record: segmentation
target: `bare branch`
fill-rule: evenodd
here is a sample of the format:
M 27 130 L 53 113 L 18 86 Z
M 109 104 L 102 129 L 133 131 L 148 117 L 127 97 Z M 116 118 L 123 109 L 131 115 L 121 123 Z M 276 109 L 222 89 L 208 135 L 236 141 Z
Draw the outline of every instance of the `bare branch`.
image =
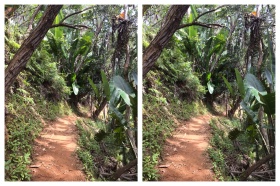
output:
M 239 180 L 242 181 L 246 181 L 246 180 L 251 173 L 263 164 L 264 164 L 270 160 L 271 159 L 275 157 L 275 152 L 272 153 L 267 155 L 253 165 L 246 170 L 242 173 Z
M 89 29 L 89 27 L 84 25 L 72 25 L 67 23 L 63 23 L 66 19 L 72 16 L 83 12 L 87 10 L 92 8 L 93 6 L 86 8 L 80 11 L 76 12 L 73 13 L 68 15 L 62 19 L 59 23 L 51 26 L 51 28 L 62 26 L 70 28 L 76 29 L 80 27 Z
M 227 5 L 223 5 L 219 6 L 216 8 L 205 12 L 196 17 L 192 22 L 193 23 L 184 24 L 179 26 L 178 29 L 178 30 L 182 28 L 190 26 L 194 26 L 195 25 L 209 28 L 224 27 L 223 25 L 212 23 L 214 24 L 207 24 L 199 22 L 197 22 L 198 19 L 204 15 L 205 15 L 212 12 L 216 11 L 216 10 L 226 6 L 229 6 Z
M 32 28 L 32 24 L 33 24 L 35 18 L 42 6 L 43 5 L 39 5 L 36 9 L 30 20 L 27 32 L 28 34 L 30 32 Z
M 128 170 L 132 167 L 136 165 L 137 165 L 137 159 L 135 159 L 123 167 L 118 169 L 115 173 L 111 175 L 111 180 L 114 181 L 118 179 L 124 172 Z
M 76 29 L 80 27 L 89 29 L 89 27 L 84 25 L 72 25 L 65 23 L 61 23 L 53 25 L 52 24 L 51 28 L 63 26 L 66 27 Z
M 223 5 L 219 6 L 216 8 L 205 12 L 201 14 L 192 21 L 195 22 L 201 17 L 206 14 L 213 12 L 223 7 L 227 6 L 229 5 Z
M 73 13 L 68 15 L 61 20 L 60 23 L 61 23 L 68 18 L 72 16 L 83 12 L 87 10 L 92 8 L 93 6 L 86 8 L 83 10 L 76 12 Z
M 178 27 L 178 30 L 182 28 L 192 26 L 196 26 L 194 25 L 210 28 L 221 27 L 225 27 L 223 25 L 212 23 L 214 24 L 209 23 L 211 24 L 207 24 L 199 22 L 191 22 L 193 23 L 183 24 Z

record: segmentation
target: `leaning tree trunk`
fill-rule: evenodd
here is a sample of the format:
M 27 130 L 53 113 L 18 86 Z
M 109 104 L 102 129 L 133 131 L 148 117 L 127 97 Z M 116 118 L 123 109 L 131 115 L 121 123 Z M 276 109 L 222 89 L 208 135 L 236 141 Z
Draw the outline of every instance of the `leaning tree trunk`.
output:
M 231 109 L 228 113 L 228 117 L 230 118 L 234 118 L 233 117 L 236 111 L 240 105 L 241 101 L 242 101 L 242 97 L 239 97 L 237 101 L 236 99 L 236 101 Z
M 10 62 L 8 66 L 5 70 L 5 92 L 7 93 L 10 87 L 13 83 L 17 77 L 20 72 L 24 69 L 28 61 L 32 55 L 35 50 L 39 45 L 48 31 L 50 27 L 51 27 L 56 16 L 59 12 L 62 7 L 62 5 L 49 5 L 46 10 L 43 16 L 37 26 L 31 33 L 29 36 L 23 43 L 13 58 Z
M 174 5 L 172 6 L 171 6 L 165 18 L 165 20 L 163 25 L 156 36 L 145 51 L 144 50 L 143 59 L 143 80 L 146 76 L 146 75 L 154 65 L 156 61 L 160 55 L 162 51 L 168 43 L 172 37 L 173 35 L 179 27 L 182 19 L 189 7 L 189 5 Z

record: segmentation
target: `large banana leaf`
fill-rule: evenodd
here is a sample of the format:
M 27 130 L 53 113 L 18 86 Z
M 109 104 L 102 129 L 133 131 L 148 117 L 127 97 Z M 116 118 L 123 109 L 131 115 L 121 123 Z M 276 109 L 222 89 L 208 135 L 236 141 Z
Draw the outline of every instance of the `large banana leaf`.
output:
M 222 77 L 229 91 L 231 96 L 233 97 L 234 95 L 233 89 L 231 85 L 223 75 Z
M 259 95 L 263 95 L 263 96 L 267 94 L 267 93 L 264 87 L 260 81 L 252 74 L 248 73 L 247 75 L 246 73 L 245 79 L 247 88 L 250 89 L 251 92 L 255 97 L 258 101 L 258 102 L 263 104 L 263 102 L 261 100 Z
M 240 94 L 243 99 L 245 96 L 245 89 L 242 77 L 240 73 L 237 68 L 235 68 L 236 80 L 237 80 L 238 88 Z
M 255 112 L 251 109 L 247 105 L 243 100 L 240 104 L 241 108 L 246 112 L 247 116 L 249 116 L 250 120 L 251 120 L 255 123 L 256 123 L 258 118 L 258 114 L 257 111 Z
M 103 89 L 105 93 L 107 101 L 110 101 L 110 88 L 107 77 L 106 76 L 103 70 L 101 70 L 101 75 L 102 81 Z
M 275 91 L 274 93 L 270 93 L 266 95 L 260 95 L 261 99 L 261 101 L 265 104 L 263 105 L 264 109 L 264 112 L 269 115 L 274 115 L 275 113 Z
M 127 94 L 131 96 L 131 97 L 135 97 L 135 95 L 132 88 L 131 87 L 122 77 L 117 75 L 118 76 L 114 76 L 113 78 L 113 82 L 115 86 L 116 87 L 123 91 Z
M 188 35 L 190 38 L 195 39 L 197 38 L 197 30 L 196 26 L 191 26 L 189 27 L 188 28 L 189 32 Z M 197 13 L 195 8 L 194 5 L 191 5 L 191 12 L 189 16 L 189 20 L 190 24 L 197 16 Z
M 98 88 L 97 87 L 89 77 L 88 76 L 88 80 L 97 97 L 98 99 L 100 97 Z

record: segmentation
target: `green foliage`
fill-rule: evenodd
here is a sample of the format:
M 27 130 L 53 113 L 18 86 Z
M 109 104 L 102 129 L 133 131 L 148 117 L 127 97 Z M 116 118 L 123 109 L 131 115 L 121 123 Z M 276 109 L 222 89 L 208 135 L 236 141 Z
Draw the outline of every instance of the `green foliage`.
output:
M 245 96 L 245 90 L 243 80 L 240 73 L 237 68 L 235 68 L 236 80 L 238 85 L 238 89 L 241 97 L 244 98 Z
M 89 77 L 88 80 L 91 86 L 94 91 L 94 92 L 98 99 L 100 97 L 98 88 L 97 87 Z
M 27 77 L 27 81 L 30 81 L 35 88 L 44 95 L 47 99 L 55 101 L 59 101 L 66 98 L 70 95 L 70 89 L 71 88 L 67 87 L 64 75 L 58 72 L 57 65 L 57 63 L 52 61 L 53 59 L 51 55 L 45 48 L 47 47 L 45 43 L 43 41 L 40 46 L 33 54 L 30 61 L 28 62 L 27 67 L 27 71 L 28 75 Z
M 230 177 L 227 176 L 228 172 L 227 168 L 225 166 L 226 160 L 225 160 L 227 155 L 233 153 L 233 149 L 234 149 L 231 141 L 227 136 L 225 132 L 225 127 L 219 123 L 215 118 L 210 121 L 210 125 L 212 129 L 212 133 L 213 135 L 210 140 L 211 147 L 208 150 L 209 157 L 210 157 L 213 162 L 213 167 L 216 177 L 221 181 L 231 181 Z M 228 121 L 230 120 L 226 121 L 224 122 L 230 122 Z
M 93 178 L 95 177 L 94 172 L 97 170 L 94 170 L 94 162 L 92 157 L 89 151 L 86 151 L 78 150 L 78 156 L 81 160 L 83 162 L 84 170 L 86 174 L 88 179 L 92 181 L 96 180 Z
M 113 133 L 108 132 L 108 128 L 104 122 L 98 121 L 97 122 L 87 119 L 82 120 L 77 120 L 77 126 L 79 130 L 79 143 L 80 149 L 78 149 L 78 155 L 83 163 L 85 171 L 89 180 L 93 180 L 97 179 L 99 173 L 97 167 L 102 166 L 105 170 L 113 164 L 112 160 L 117 159 L 120 165 L 124 160 L 124 154 L 127 160 L 132 160 L 133 156 L 128 154 L 130 153 L 122 154 L 123 148 L 125 148 L 116 141 Z M 104 148 L 102 148 L 102 144 L 104 144 L 107 152 L 104 152 Z M 124 150 L 128 152 L 128 149 L 124 149 Z
M 103 89 L 106 96 L 107 101 L 110 101 L 110 89 L 109 85 L 108 80 L 103 70 L 101 70 L 102 84 L 103 82 Z
M 234 92 L 232 87 L 230 83 L 228 81 L 223 75 L 222 77 L 229 91 L 231 96 L 234 97 L 235 96 L 235 92 Z
M 30 180 L 31 176 L 29 169 L 27 168 L 31 162 L 32 145 L 33 141 L 39 134 L 42 128 L 42 118 L 51 120 L 56 118 L 59 115 L 66 114 L 70 112 L 70 108 L 66 104 L 61 102 L 57 103 L 49 102 L 41 98 L 34 92 L 31 95 L 30 91 L 31 92 L 35 90 L 28 86 L 24 89 L 18 89 L 18 92 L 7 96 L 7 103 L 6 108 L 9 113 L 5 119 L 5 123 L 10 138 L 6 141 L 5 148 L 5 181 L 25 181 Z
M 158 164 L 158 160 L 159 154 L 154 154 L 150 156 L 145 156 L 143 160 L 143 175 L 144 181 L 154 181 L 159 179 L 159 174 L 155 168 L 155 166 Z
M 173 44 L 169 49 L 164 49 L 161 55 L 157 61 L 156 67 L 157 65 L 158 70 L 154 72 L 159 73 L 160 79 L 175 95 L 181 97 L 179 98 L 185 99 L 190 101 L 194 101 L 202 98 L 205 92 L 205 88 L 201 85 L 198 77 L 193 71 L 191 67 L 192 62 L 188 62 L 187 57 L 182 50 L 182 46 L 178 43 L 175 42 L 179 42 L 177 38 L 173 36 Z

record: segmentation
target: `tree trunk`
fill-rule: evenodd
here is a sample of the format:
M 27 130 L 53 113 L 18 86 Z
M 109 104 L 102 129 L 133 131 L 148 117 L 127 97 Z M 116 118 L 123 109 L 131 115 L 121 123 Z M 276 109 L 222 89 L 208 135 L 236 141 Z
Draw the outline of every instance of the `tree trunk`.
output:
M 171 6 L 165 18 L 165 20 L 162 28 L 161 28 L 156 36 L 145 51 L 144 50 L 143 59 L 143 80 L 146 76 L 146 75 L 150 70 L 153 66 L 160 55 L 162 51 L 168 43 L 173 35 L 179 27 L 182 19 L 189 7 L 189 5 L 174 5 L 172 6 Z
M 62 7 L 62 5 L 49 5 L 46 10 L 43 16 L 35 29 L 33 30 L 29 36 L 23 43 L 13 58 L 10 62 L 8 66 L 5 70 L 5 93 L 7 93 L 10 87 L 13 83 L 17 77 L 20 72 L 24 69 L 28 61 L 32 55 L 35 50 L 39 45 L 51 26 L 52 26 L 54 20 L 56 16 L 59 12 Z
M 275 157 L 275 152 L 274 152 L 270 154 L 269 154 L 260 160 L 250 167 L 245 171 L 242 173 L 239 180 L 242 181 L 246 181 L 246 180 L 251 173 L 263 164 L 264 164 L 270 160 L 271 159 Z
M 123 173 L 131 168 L 136 165 L 137 165 L 137 159 L 136 159 L 132 161 L 123 167 L 119 169 L 111 176 L 111 180 L 114 181 L 116 181 Z
M 242 99 L 240 96 L 237 101 L 236 101 L 234 105 L 231 109 L 228 114 L 228 117 L 231 118 L 233 117 L 240 104 L 240 103 L 242 100 Z
M 97 110 L 94 112 L 92 117 L 95 121 L 96 120 L 101 112 L 105 107 L 107 103 L 107 99 L 105 98 L 104 98 Z

